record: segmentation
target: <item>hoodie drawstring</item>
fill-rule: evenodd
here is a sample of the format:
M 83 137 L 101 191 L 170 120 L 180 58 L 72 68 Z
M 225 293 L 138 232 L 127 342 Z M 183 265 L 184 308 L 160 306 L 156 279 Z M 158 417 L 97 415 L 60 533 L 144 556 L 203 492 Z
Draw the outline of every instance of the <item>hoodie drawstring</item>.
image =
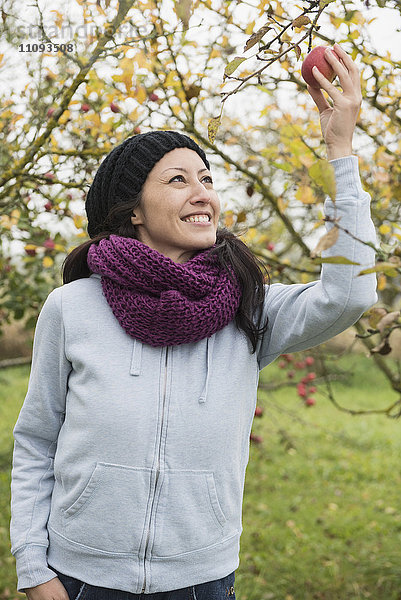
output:
M 215 333 L 209 338 L 205 338 L 206 350 L 206 374 L 205 383 L 201 394 L 197 401 L 200 403 L 205 403 L 207 397 L 209 382 L 214 343 L 215 339 Z M 142 351 L 143 345 L 141 342 L 134 338 L 134 343 L 132 353 L 130 370 L 130 374 L 134 376 L 138 376 L 141 374 L 142 358 Z
M 207 371 L 206 375 L 205 384 L 201 395 L 198 400 L 199 403 L 205 403 L 208 391 L 209 379 L 211 367 L 211 363 L 215 338 L 215 333 L 210 338 L 206 338 L 206 343 L 207 365 Z
M 139 376 L 141 371 L 142 353 L 142 348 L 143 346 L 141 342 L 134 338 L 134 344 L 132 354 L 130 370 L 130 374 L 135 376 Z

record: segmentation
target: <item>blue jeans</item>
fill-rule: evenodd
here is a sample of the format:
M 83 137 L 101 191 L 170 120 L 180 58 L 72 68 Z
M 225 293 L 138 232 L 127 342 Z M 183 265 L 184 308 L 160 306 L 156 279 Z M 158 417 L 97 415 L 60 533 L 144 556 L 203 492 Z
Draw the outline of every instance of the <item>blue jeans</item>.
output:
M 162 592 L 150 594 L 135 594 L 128 592 L 90 585 L 71 577 L 58 572 L 54 567 L 49 567 L 55 572 L 67 591 L 70 600 L 235 600 L 234 582 L 235 580 L 235 571 L 221 579 L 180 589 L 167 592 Z

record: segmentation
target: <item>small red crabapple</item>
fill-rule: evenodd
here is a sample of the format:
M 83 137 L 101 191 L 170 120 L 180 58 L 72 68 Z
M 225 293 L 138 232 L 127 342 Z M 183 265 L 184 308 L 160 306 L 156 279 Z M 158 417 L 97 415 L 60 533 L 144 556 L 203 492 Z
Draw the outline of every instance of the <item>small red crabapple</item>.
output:
M 300 397 L 305 397 L 306 395 L 306 388 L 304 384 L 301 383 L 297 385 L 297 392 Z
M 55 247 L 55 241 L 50 238 L 49 238 L 44 241 L 43 246 L 48 249 L 54 249 Z

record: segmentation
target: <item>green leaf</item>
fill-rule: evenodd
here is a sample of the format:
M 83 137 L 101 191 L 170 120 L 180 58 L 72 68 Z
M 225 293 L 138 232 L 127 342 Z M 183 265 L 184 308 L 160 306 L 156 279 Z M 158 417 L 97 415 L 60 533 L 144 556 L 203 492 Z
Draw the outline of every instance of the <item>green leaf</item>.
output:
M 327 195 L 329 195 L 333 202 L 335 202 L 336 192 L 336 187 L 335 174 L 333 166 L 326 160 L 321 159 L 314 163 L 309 169 L 309 174 L 311 178 L 316 184 L 320 186 Z
M 246 60 L 246 58 L 236 56 L 231 62 L 227 64 L 224 73 L 224 78 L 230 75 L 238 68 L 240 64 Z
M 192 0 L 176 0 L 174 7 L 178 19 L 182 20 L 185 28 L 188 28 L 190 18 L 192 10 Z
M 314 258 L 312 262 L 320 264 L 324 263 L 343 264 L 356 265 L 360 265 L 360 263 L 356 262 L 354 262 L 345 257 L 339 256 L 330 256 L 332 257 L 322 258 Z
M 367 274 L 374 273 L 378 272 L 383 273 L 391 277 L 397 277 L 399 274 L 393 263 L 387 262 L 378 262 L 375 266 L 370 268 L 364 269 L 360 271 L 359 276 Z

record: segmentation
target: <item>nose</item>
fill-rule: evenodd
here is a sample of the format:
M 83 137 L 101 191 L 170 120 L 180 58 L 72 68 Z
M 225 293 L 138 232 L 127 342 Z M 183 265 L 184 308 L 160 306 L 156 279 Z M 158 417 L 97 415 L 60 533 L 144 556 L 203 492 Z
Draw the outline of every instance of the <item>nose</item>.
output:
M 190 204 L 194 204 L 198 202 L 206 203 L 210 203 L 211 199 L 209 191 L 202 183 L 198 181 L 193 186 L 191 190 L 191 195 Z

